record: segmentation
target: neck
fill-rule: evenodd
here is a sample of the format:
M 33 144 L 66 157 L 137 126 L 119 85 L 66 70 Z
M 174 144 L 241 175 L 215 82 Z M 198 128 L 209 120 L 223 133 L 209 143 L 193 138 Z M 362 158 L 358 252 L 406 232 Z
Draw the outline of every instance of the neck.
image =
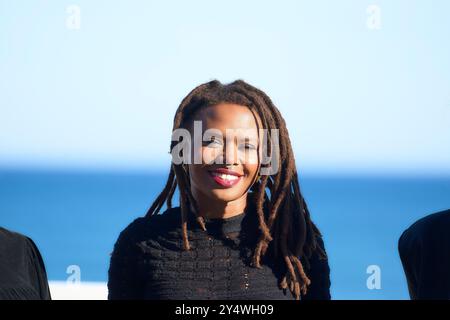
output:
M 199 214 L 197 215 L 210 219 L 224 219 L 233 217 L 242 213 L 245 211 L 247 204 L 247 192 L 239 198 L 231 201 L 223 201 L 209 198 L 193 190 L 193 196 L 197 203 L 199 210 Z M 190 210 L 193 210 L 192 206 Z

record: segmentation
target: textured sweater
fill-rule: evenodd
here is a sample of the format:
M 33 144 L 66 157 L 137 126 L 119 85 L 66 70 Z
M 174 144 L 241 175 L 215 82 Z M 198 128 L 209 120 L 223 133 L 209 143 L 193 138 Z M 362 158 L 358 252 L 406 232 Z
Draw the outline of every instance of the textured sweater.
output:
M 225 219 L 205 219 L 206 231 L 202 230 L 191 213 L 188 216 L 188 237 L 192 250 L 184 251 L 182 247 L 181 216 L 180 207 L 175 207 L 148 218 L 138 218 L 122 231 L 114 247 L 110 262 L 108 285 L 109 299 L 174 299 L 178 300 L 191 299 L 201 300 L 210 299 L 223 299 L 246 300 L 261 299 L 265 300 L 278 299 L 292 300 L 293 296 L 288 289 L 279 289 L 278 280 L 286 269 L 283 263 L 272 263 L 267 254 L 261 258 L 262 270 L 248 265 L 259 233 L 256 214 L 247 209 L 241 214 Z M 311 269 L 304 270 L 311 280 L 308 293 L 301 299 L 330 299 L 330 282 L 328 260 L 319 260 L 317 253 L 313 253 L 310 262 Z M 325 250 L 323 242 L 319 237 L 318 244 Z

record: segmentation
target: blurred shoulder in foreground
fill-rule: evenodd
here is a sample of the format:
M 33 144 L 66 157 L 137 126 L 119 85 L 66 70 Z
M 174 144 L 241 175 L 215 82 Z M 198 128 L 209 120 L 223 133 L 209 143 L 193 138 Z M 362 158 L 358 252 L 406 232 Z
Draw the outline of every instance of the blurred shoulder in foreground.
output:
M 29 238 L 21 234 L 0 227 L 0 300 L 47 300 L 51 299 L 46 272 L 43 260 L 38 249 L 33 241 Z
M 431 214 L 418 220 L 405 230 L 399 239 L 398 244 L 398 248 L 408 285 L 409 292 L 411 299 L 450 299 L 450 210 L 446 210 Z

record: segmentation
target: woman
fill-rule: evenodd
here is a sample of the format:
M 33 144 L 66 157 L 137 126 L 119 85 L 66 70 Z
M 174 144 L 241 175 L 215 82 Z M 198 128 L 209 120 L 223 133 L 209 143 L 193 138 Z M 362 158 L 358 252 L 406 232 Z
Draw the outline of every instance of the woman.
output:
M 108 287 L 110 299 L 330 299 L 329 267 L 321 234 L 310 218 L 310 214 L 300 190 L 293 152 L 285 122 L 279 111 L 265 93 L 241 80 L 225 85 L 216 80 L 197 86 L 184 98 L 175 114 L 173 130 L 173 137 L 187 133 L 195 138 L 201 124 L 200 135 L 204 137 L 202 143 L 190 143 L 189 138 L 185 141 L 191 153 L 182 151 L 179 141 L 172 141 L 170 150 L 173 158 L 167 183 L 144 217 L 137 219 L 122 231 L 114 247 L 110 263 Z M 267 146 L 270 151 L 271 166 L 262 163 L 262 151 Z M 180 207 L 172 207 L 172 198 L 178 186 L 180 193 Z M 158 214 L 166 201 L 167 208 L 162 214 Z M 260 129 L 270 130 L 268 135 L 262 134 Z M 182 162 L 176 156 L 176 151 L 180 151 Z M 197 155 L 200 161 L 190 161 Z M 240 135 L 241 129 L 245 130 L 246 135 Z

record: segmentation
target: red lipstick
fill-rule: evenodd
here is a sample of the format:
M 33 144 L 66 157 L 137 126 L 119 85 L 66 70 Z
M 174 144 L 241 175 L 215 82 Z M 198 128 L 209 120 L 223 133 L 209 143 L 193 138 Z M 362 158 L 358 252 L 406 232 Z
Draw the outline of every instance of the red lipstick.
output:
M 210 175 L 216 183 L 223 187 L 230 188 L 232 187 L 241 181 L 243 174 L 224 168 L 220 168 L 209 171 Z

